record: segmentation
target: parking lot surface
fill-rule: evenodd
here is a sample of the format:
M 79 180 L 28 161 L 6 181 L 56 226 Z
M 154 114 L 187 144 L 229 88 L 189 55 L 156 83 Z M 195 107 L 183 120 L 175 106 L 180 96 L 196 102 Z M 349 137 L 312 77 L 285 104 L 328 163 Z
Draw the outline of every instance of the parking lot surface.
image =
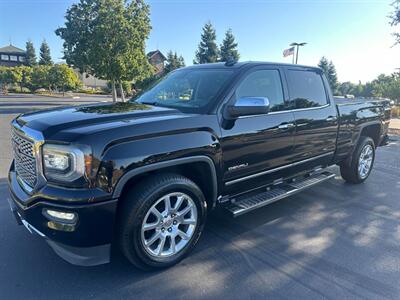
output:
M 39 238 L 30 234 L 24 227 L 17 225 L 7 203 L 8 192 L 6 182 L 7 170 L 11 160 L 8 122 L 18 113 L 35 108 L 51 107 L 60 104 L 59 99 L 47 98 L 43 101 L 33 97 L 8 105 L 1 105 L 9 100 L 0 97 L 0 299 L 78 299 L 85 298 L 108 299 L 253 299 L 262 298 L 287 299 L 400 299 L 400 138 L 392 136 L 389 145 L 378 149 L 375 165 L 370 177 L 363 185 L 351 185 L 344 183 L 340 176 L 306 191 L 235 219 L 231 219 L 220 212 L 213 213 L 209 218 L 204 234 L 194 252 L 180 264 L 167 270 L 152 272 L 143 272 L 134 268 L 115 250 L 111 264 L 94 267 L 77 267 L 64 262 Z M 82 102 L 104 101 L 98 98 L 77 99 Z M 65 104 L 81 103 L 70 99 Z M 331 167 L 332 171 L 338 174 L 338 167 Z

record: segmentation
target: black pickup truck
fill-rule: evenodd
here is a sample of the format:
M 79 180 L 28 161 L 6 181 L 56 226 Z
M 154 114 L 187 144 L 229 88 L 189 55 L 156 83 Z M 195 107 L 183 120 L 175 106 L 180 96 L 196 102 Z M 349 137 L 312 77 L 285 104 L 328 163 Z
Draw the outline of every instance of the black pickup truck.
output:
M 178 262 L 193 249 L 201 234 L 208 213 L 216 207 L 235 217 L 291 195 L 333 177 L 326 167 L 337 164 L 344 180 L 355 184 L 363 182 L 369 175 L 373 166 L 376 148 L 386 142 L 390 114 L 388 101 L 360 100 L 334 100 L 325 77 L 320 69 L 304 66 L 257 62 L 229 63 L 191 66 L 174 71 L 152 87 L 126 103 L 106 103 L 57 109 L 23 114 L 12 121 L 12 139 L 14 159 L 9 172 L 10 206 L 19 223 L 45 239 L 56 253 L 71 263 L 81 265 L 94 265 L 109 262 L 111 245 L 117 245 L 130 262 L 143 269 L 168 267 Z

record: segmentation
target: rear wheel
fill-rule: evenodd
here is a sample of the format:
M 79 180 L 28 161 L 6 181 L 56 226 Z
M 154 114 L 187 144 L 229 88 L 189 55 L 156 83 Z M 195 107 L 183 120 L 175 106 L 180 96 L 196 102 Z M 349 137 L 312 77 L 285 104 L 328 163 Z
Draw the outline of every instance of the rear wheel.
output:
M 340 169 L 342 178 L 347 182 L 356 184 L 361 183 L 367 179 L 373 167 L 375 156 L 375 145 L 373 140 L 369 137 L 362 136 L 352 157 L 350 162 L 346 164 L 341 164 Z
M 177 174 L 160 174 L 152 177 L 135 186 L 125 196 L 120 211 L 119 237 L 121 250 L 130 262 L 142 269 L 163 268 L 176 264 L 192 250 L 197 242 L 203 229 L 206 217 L 206 202 L 200 188 L 192 181 L 187 178 Z

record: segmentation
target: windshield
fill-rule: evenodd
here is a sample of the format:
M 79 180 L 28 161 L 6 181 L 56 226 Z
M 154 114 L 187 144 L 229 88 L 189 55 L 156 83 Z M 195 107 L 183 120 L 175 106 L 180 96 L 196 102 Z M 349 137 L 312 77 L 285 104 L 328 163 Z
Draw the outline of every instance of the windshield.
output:
M 133 100 L 145 104 L 175 108 L 188 112 L 199 113 L 203 111 L 209 104 L 211 104 L 233 73 L 232 70 L 202 69 L 182 69 L 172 73 L 156 85 Z

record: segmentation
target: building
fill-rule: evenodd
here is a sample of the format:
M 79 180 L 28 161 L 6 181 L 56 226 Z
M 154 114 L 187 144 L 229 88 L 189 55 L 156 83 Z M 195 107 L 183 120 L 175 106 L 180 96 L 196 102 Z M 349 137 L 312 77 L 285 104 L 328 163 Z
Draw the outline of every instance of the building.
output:
M 167 59 L 162 53 L 161 51 L 157 50 L 153 51 L 150 51 L 147 55 L 148 59 L 150 64 L 155 67 L 156 71 L 155 75 L 159 75 L 159 74 L 163 73 L 165 66 L 165 62 Z
M 0 66 L 6 66 L 10 67 L 22 65 L 25 63 L 26 57 L 26 53 L 25 51 L 10 44 L 11 45 L 0 48 Z

